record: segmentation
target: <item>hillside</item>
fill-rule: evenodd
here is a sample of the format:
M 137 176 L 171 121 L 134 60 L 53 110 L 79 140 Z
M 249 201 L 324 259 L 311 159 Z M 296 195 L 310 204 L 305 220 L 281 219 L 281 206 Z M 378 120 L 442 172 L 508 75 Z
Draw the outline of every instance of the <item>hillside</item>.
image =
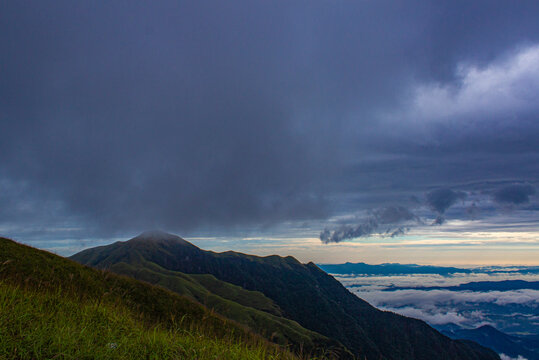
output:
M 188 275 L 180 272 L 167 270 L 151 262 L 140 260 L 136 265 L 120 262 L 110 266 L 108 270 L 120 274 L 129 276 L 152 284 L 161 286 L 199 302 L 218 314 L 242 324 L 254 332 L 277 344 L 288 347 L 296 353 L 321 354 L 329 352 L 339 354 L 339 358 L 346 358 L 347 350 L 338 342 L 302 327 L 296 322 L 282 316 L 282 311 L 275 303 L 260 292 L 246 290 L 238 286 L 221 281 L 208 274 L 196 274 Z
M 268 342 L 234 322 L 217 315 L 195 301 L 162 288 L 109 272 L 92 269 L 56 255 L 19 244 L 4 238 L 0 238 L 0 359 L 36 359 L 59 358 L 98 359 L 145 359 L 149 358 L 170 359 L 213 359 L 217 358 L 238 359 L 295 359 L 294 355 Z
M 234 284 L 251 291 L 259 291 L 277 304 L 287 318 L 297 321 L 301 326 L 331 338 L 337 339 L 361 358 L 373 359 L 426 360 L 436 359 L 443 360 L 479 360 L 500 359 L 495 353 L 472 342 L 454 341 L 441 334 L 422 321 L 408 318 L 393 313 L 379 311 L 344 288 L 339 282 L 312 263 L 302 264 L 292 257 L 282 257 L 276 256 L 260 257 L 233 252 L 216 253 L 202 250 L 177 236 L 161 233 L 146 233 L 127 241 L 85 250 L 71 257 L 76 261 L 102 269 L 117 269 L 118 264 L 128 264 L 135 268 L 145 267 L 149 262 L 164 269 L 189 274 L 210 274 L 219 280 Z

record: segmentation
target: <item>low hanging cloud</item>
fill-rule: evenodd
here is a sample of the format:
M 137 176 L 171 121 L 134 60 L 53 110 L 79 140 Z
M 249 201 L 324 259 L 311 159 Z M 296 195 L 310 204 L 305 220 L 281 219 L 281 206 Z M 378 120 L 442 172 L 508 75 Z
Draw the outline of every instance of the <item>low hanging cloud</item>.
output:
M 438 214 L 436 219 L 434 220 L 433 225 L 442 225 L 445 221 L 444 214 L 449 208 L 459 200 L 463 200 L 467 197 L 466 193 L 459 191 L 455 191 L 446 188 L 442 188 L 429 192 L 426 197 L 428 206 Z
M 412 307 L 397 308 L 385 307 L 379 308 L 386 311 L 391 311 L 405 316 L 423 320 L 428 323 L 438 325 L 451 323 L 456 324 L 468 323 L 472 320 L 455 311 L 439 312 L 434 311 L 434 312 Z
M 524 183 L 516 184 L 499 184 L 494 185 L 482 184 L 477 188 L 469 187 L 464 190 L 455 190 L 445 187 L 436 189 L 426 193 L 423 203 L 416 197 L 411 198 L 412 206 L 417 207 L 418 216 L 406 206 L 392 206 L 371 210 L 368 216 L 355 223 L 349 223 L 333 228 L 325 228 L 320 234 L 319 238 L 324 243 L 336 243 L 351 239 L 369 237 L 375 235 L 379 237 L 394 237 L 406 234 L 411 228 L 420 225 L 443 225 L 446 220 L 446 213 L 459 202 L 463 202 L 460 207 L 452 211 L 452 216 L 459 219 L 476 220 L 484 216 L 493 216 L 499 209 L 495 207 L 485 205 L 485 201 L 489 196 L 496 204 L 507 205 L 518 205 L 530 203 L 531 197 L 537 192 L 533 185 Z M 435 220 L 427 222 L 428 213 L 424 212 L 427 208 L 435 214 Z
M 518 205 L 522 204 L 529 203 L 530 199 L 529 200 L 530 196 L 535 194 L 536 190 L 532 185 L 526 184 L 514 184 L 502 188 L 496 191 L 493 195 L 495 201 L 501 204 L 509 204 Z
M 393 237 L 404 234 L 409 228 L 406 225 L 412 222 L 420 222 L 421 220 L 412 212 L 409 209 L 402 206 L 393 206 L 375 210 L 364 222 L 356 225 L 344 225 L 337 229 L 332 231 L 326 229 L 320 233 L 320 240 L 324 243 L 336 243 L 350 239 L 370 236 L 374 234 L 378 234 L 387 237 Z
M 503 360 L 528 360 L 528 359 L 523 357 L 523 356 L 520 355 L 519 354 L 517 358 L 511 357 L 507 355 L 502 353 L 501 355 L 500 353 L 500 359 Z
M 361 297 L 365 300 L 376 306 L 398 308 L 411 306 L 423 309 L 437 309 L 443 306 L 453 306 L 457 304 L 486 303 L 490 303 L 501 306 L 506 306 L 510 304 L 515 304 L 524 306 L 535 307 L 539 304 L 539 291 L 531 289 L 523 289 L 507 291 L 485 291 L 487 292 L 469 291 L 435 290 L 419 290 L 409 289 L 407 290 L 385 291 L 374 291 L 366 293 L 361 293 Z

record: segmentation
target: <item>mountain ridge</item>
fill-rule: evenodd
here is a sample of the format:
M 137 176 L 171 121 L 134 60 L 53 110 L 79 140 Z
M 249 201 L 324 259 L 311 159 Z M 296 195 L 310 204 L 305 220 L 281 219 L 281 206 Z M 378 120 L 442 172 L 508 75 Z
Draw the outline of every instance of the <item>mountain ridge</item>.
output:
M 468 291 L 501 291 L 522 290 L 526 289 L 531 290 L 539 290 L 539 281 L 515 280 L 500 280 L 496 281 L 473 281 L 457 285 L 445 286 L 391 286 L 383 291 L 409 290 L 408 289 L 429 291 L 432 290 Z M 350 285 L 351 287 L 355 287 L 355 285 Z
M 378 310 L 348 291 L 344 286 L 313 263 L 302 264 L 293 257 L 284 258 L 276 255 L 261 257 L 233 252 L 218 253 L 202 250 L 195 246 L 190 247 L 169 242 L 159 245 L 150 239 L 143 241 L 139 235 L 137 241 L 118 242 L 108 246 L 84 250 L 70 258 L 84 264 L 101 268 L 108 268 L 119 262 L 126 262 L 135 265 L 140 264 L 142 260 L 154 263 L 168 270 L 178 271 L 188 274 L 211 274 L 220 280 L 234 284 L 248 290 L 259 291 L 272 300 L 283 310 L 285 316 L 297 322 L 304 327 L 340 341 L 358 356 L 374 359 L 401 359 L 430 360 L 435 357 L 441 360 L 468 359 L 500 359 L 495 353 L 476 344 L 451 340 L 436 331 L 422 321 Z
M 319 267 L 328 273 L 333 274 L 358 274 L 381 275 L 417 274 L 432 274 L 447 275 L 457 273 L 470 273 L 471 269 L 466 269 L 453 267 L 449 267 L 428 265 L 406 264 L 395 263 L 367 264 L 363 262 L 353 263 L 348 262 L 341 264 L 318 264 Z

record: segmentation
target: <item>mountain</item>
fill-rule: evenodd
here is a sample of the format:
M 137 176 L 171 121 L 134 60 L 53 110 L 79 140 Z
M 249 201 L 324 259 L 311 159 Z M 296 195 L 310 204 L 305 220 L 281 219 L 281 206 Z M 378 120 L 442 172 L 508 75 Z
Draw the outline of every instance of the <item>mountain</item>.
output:
M 537 337 L 522 337 L 509 335 L 502 332 L 489 325 L 485 325 L 475 329 L 464 329 L 457 327 L 450 330 L 441 331 L 446 335 L 454 339 L 464 339 L 473 341 L 487 347 L 491 348 L 501 354 L 504 354 L 514 358 L 521 356 L 529 360 L 539 360 L 539 342 Z
M 376 275 L 387 275 L 410 274 L 438 274 L 443 276 L 456 273 L 470 273 L 471 269 L 466 269 L 451 267 L 427 266 L 423 265 L 411 264 L 387 263 L 374 265 L 363 263 L 352 263 L 348 262 L 343 264 L 319 264 L 318 266 L 323 270 L 331 274 L 353 274 Z
M 222 317 L 192 299 L 153 285 L 106 271 L 96 270 L 50 253 L 19 244 L 11 240 L 0 237 L 0 359 L 45 359 L 58 358 L 81 359 L 145 359 L 149 358 L 170 359 L 261 359 L 274 358 L 287 360 L 297 359 L 293 354 L 269 342 L 238 324 Z
M 439 290 L 462 291 L 506 291 L 528 289 L 539 290 L 539 281 L 511 280 L 503 280 L 501 281 L 482 281 L 465 283 L 454 286 L 431 286 L 425 287 L 421 286 L 411 287 L 402 287 L 394 286 L 388 289 L 389 291 L 409 289 L 422 290 Z
M 73 260 L 98 268 L 119 271 L 125 263 L 135 269 L 148 267 L 148 264 L 170 271 L 188 274 L 209 274 L 222 281 L 239 286 L 250 291 L 257 291 L 273 301 L 281 310 L 284 316 L 297 322 L 303 327 L 339 341 L 361 359 L 438 360 L 500 359 L 494 352 L 471 342 L 452 340 L 441 334 L 422 321 L 378 310 L 351 293 L 335 279 L 313 263 L 302 264 L 292 257 L 267 256 L 261 257 L 229 251 L 222 253 L 205 251 L 174 235 L 153 232 L 145 233 L 128 241 L 85 250 L 72 256 Z

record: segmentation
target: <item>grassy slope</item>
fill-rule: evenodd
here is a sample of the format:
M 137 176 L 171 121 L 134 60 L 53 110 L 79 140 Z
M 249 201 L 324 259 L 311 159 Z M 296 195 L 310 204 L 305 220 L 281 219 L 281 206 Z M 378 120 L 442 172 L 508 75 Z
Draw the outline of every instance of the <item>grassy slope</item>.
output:
M 191 297 L 218 313 L 228 318 L 247 326 L 255 332 L 280 345 L 291 345 L 294 351 L 313 353 L 323 352 L 325 348 L 339 346 L 336 342 L 300 326 L 297 322 L 281 317 L 281 309 L 271 300 L 258 291 L 249 291 L 237 286 L 218 280 L 214 276 L 201 274 L 189 275 L 164 269 L 152 262 L 142 261 L 134 265 L 127 264 L 122 262 L 112 265 L 109 270 L 157 285 L 162 286 L 177 293 Z
M 263 346 L 251 346 L 229 339 L 216 338 L 203 334 L 200 329 L 179 325 L 166 327 L 144 324 L 134 311 L 123 305 L 86 300 L 82 302 L 68 298 L 60 291 L 56 293 L 26 290 L 0 282 L 0 352 L 0 359 L 11 359 L 15 358 L 28 359 L 66 358 L 85 359 L 141 359 L 145 358 L 162 359 L 214 359 L 218 357 L 229 359 L 246 359 L 285 358 L 290 357 Z
M 269 343 L 234 323 L 214 314 L 203 306 L 190 299 L 178 295 L 167 290 L 108 272 L 95 270 L 47 252 L 40 251 L 0 237 L 0 358 L 5 359 L 75 358 L 80 359 L 112 358 L 131 359 L 137 358 L 250 359 L 294 359 L 293 355 Z
M 217 279 L 212 275 L 208 274 L 185 274 L 180 272 L 168 270 L 154 263 L 143 260 L 141 260 L 134 266 L 123 262 L 112 265 L 109 269 L 115 272 L 120 273 L 124 272 L 133 277 L 139 276 L 141 272 L 147 273 L 145 281 L 165 287 L 179 293 L 191 296 L 199 301 L 203 300 L 209 294 L 213 294 L 225 299 L 232 301 L 242 306 L 259 310 L 277 316 L 282 316 L 282 310 L 270 299 L 260 292 L 254 291 L 246 290 L 239 286 L 224 282 Z

